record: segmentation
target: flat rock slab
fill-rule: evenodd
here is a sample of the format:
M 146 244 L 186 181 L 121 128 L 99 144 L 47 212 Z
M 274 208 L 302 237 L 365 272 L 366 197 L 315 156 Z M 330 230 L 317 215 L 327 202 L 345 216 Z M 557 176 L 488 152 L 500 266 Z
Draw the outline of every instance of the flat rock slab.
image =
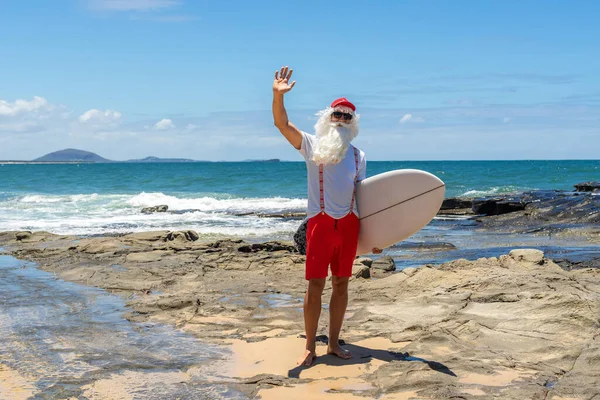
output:
M 214 363 L 218 367 L 234 364 L 215 375 L 237 382 L 244 391 L 268 398 L 293 398 L 315 387 L 348 396 L 385 399 L 412 398 L 591 399 L 600 394 L 600 269 L 585 268 L 565 271 L 537 249 L 518 249 L 501 256 L 470 261 L 461 259 L 439 265 L 430 265 L 377 275 L 373 278 L 353 278 L 350 287 L 350 299 L 342 334 L 345 346 L 357 356 L 346 362 L 325 355 L 321 346 L 315 367 L 297 370 L 295 361 L 303 347 L 302 303 L 306 287 L 304 276 L 304 257 L 294 252 L 291 243 L 281 242 L 250 244 L 236 239 L 200 244 L 195 241 L 167 240 L 168 232 L 81 240 L 71 237 L 33 233 L 24 240 L 18 240 L 14 232 L 0 234 L 0 246 L 17 258 L 35 261 L 45 270 L 54 272 L 61 278 L 106 289 L 122 296 L 132 311 L 126 317 L 131 320 L 169 323 L 207 341 L 232 346 L 233 359 Z M 331 282 L 326 283 L 318 335 L 328 334 Z M 368 260 L 357 260 L 356 273 L 369 269 Z M 177 250 L 168 246 L 177 241 Z

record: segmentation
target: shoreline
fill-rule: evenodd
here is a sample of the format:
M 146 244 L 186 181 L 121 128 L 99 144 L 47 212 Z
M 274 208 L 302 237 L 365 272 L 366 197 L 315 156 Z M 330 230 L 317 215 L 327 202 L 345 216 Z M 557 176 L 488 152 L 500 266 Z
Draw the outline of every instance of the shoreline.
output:
M 193 229 L 200 233 L 204 239 L 213 240 L 235 236 L 252 241 L 265 241 L 270 239 L 289 240 L 305 215 L 302 208 L 302 199 L 286 198 L 279 200 L 260 197 L 253 206 L 241 206 L 236 199 L 218 199 L 210 197 L 197 199 L 173 198 L 159 194 L 148 196 L 143 194 L 119 195 L 115 197 L 91 194 L 85 195 L 27 196 L 21 199 L 8 194 L 3 196 L 5 207 L 4 230 L 46 230 L 63 234 L 78 234 L 82 236 L 122 235 L 137 231 L 172 229 Z M 439 232 L 456 230 L 475 231 L 480 227 L 488 230 L 530 233 L 535 232 L 564 235 L 566 230 L 590 230 L 590 234 L 600 234 L 600 230 L 594 230 L 594 226 L 600 226 L 600 184 L 592 182 L 585 182 L 574 185 L 578 191 L 538 190 L 477 198 L 446 198 L 430 224 L 413 236 L 418 239 L 429 236 L 437 229 Z M 108 211 L 104 214 L 98 214 L 98 210 L 106 207 Z
M 80 238 L 36 232 L 30 234 L 11 232 L 0 232 L 0 248 L 15 258 L 37 262 L 40 269 L 56 274 L 60 279 L 101 288 L 124 299 L 130 311 L 123 316 L 132 323 L 166 323 L 205 342 L 230 348 L 233 356 L 216 362 L 210 381 L 226 383 L 251 398 L 295 398 L 308 390 L 321 398 L 358 398 L 362 396 L 386 398 L 447 398 L 453 396 L 500 395 L 507 399 L 522 399 L 548 394 L 547 398 L 588 398 L 596 392 L 600 367 L 593 360 L 599 357 L 600 269 L 586 268 L 567 272 L 537 251 L 517 250 L 501 256 L 470 261 L 456 260 L 440 265 L 425 265 L 392 273 L 370 267 L 371 279 L 351 278 L 349 306 L 341 337 L 356 355 L 348 364 L 320 353 L 316 366 L 306 369 L 294 368 L 303 342 L 302 302 L 305 286 L 303 275 L 304 257 L 296 253 L 289 242 L 270 241 L 252 244 L 235 238 L 199 244 L 183 232 L 158 231 L 111 237 Z M 325 288 L 319 334 L 326 334 L 330 285 Z M 94 387 L 101 392 L 108 381 Z M 544 382 L 554 382 L 550 393 Z

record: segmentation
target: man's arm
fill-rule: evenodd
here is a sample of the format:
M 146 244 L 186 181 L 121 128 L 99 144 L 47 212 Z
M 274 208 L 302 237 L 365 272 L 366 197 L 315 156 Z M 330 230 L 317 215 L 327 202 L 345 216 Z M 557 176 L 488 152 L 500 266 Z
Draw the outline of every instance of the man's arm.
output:
M 299 150 L 302 144 L 302 132 L 290 122 L 287 115 L 284 104 L 284 94 L 291 90 L 295 84 L 294 80 L 290 85 L 289 83 L 293 70 L 288 70 L 288 67 L 282 67 L 280 71 L 276 71 L 273 86 L 273 96 L 272 111 L 275 125 L 292 146 Z

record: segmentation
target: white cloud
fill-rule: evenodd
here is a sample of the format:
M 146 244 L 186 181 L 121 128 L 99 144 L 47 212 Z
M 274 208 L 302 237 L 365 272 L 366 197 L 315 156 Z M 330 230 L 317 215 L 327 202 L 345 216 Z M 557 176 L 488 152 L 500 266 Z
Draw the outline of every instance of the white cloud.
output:
M 406 114 L 400 119 L 399 123 L 402 124 L 404 124 L 410 121 L 419 123 L 421 122 L 425 122 L 425 118 L 421 117 L 413 117 L 413 115 L 411 114 Z
M 34 112 L 46 110 L 50 108 L 47 101 L 43 98 L 35 95 L 31 101 L 19 99 L 12 103 L 4 100 L 0 100 L 0 116 L 15 116 L 19 114 L 30 112 Z
M 83 114 L 40 98 L 17 101 L 0 101 L 2 112 L 0 116 L 0 159 L 32 159 L 47 153 L 69 147 L 92 151 L 110 159 L 123 160 L 149 156 L 191 158 L 201 160 L 232 160 L 274 158 L 302 161 L 301 157 L 274 128 L 269 110 L 258 111 L 210 113 L 204 116 L 177 116 L 177 125 L 173 120 L 157 115 L 122 115 L 113 109 L 90 109 Z M 538 104 L 529 106 L 496 104 L 489 106 L 439 107 L 403 109 L 372 109 L 363 113 L 364 123 L 356 143 L 373 160 L 408 159 L 447 159 L 451 153 L 454 159 L 563 158 L 596 158 L 599 146 L 600 106 Z M 290 109 L 290 120 L 298 122 L 299 128 L 309 130 L 313 124 L 312 110 Z M 554 145 L 565 137 L 566 132 L 578 143 L 586 142 L 585 148 Z M 493 147 L 485 145 L 488 141 L 479 146 L 463 144 L 479 142 L 472 138 L 507 138 Z M 514 145 L 515 141 L 527 131 L 527 142 L 520 138 L 518 149 Z
M 163 119 L 159 121 L 154 125 L 154 127 L 155 129 L 160 130 L 165 130 L 174 129 L 175 127 L 171 119 Z
M 0 123 L 0 132 L 18 133 L 29 132 L 35 132 L 39 131 L 43 129 L 39 124 L 33 121 L 22 121 L 24 122 L 6 123 Z
M 154 11 L 169 8 L 181 4 L 181 1 L 169 0 L 90 0 L 90 6 L 95 9 L 99 10 L 120 11 Z
M 169 15 L 147 16 L 141 16 L 138 14 L 130 17 L 131 20 L 138 20 L 155 22 L 168 23 L 177 23 L 195 21 L 199 19 L 198 17 L 191 15 Z
M 408 122 L 412 117 L 412 115 L 410 114 L 405 114 L 400 120 L 399 122 L 402 124 Z
M 102 123 L 110 123 L 118 121 L 121 117 L 121 113 L 117 111 L 113 110 L 108 110 L 103 111 L 96 109 L 90 109 L 84 113 L 78 118 L 79 122 L 84 123 L 93 123 L 97 124 Z

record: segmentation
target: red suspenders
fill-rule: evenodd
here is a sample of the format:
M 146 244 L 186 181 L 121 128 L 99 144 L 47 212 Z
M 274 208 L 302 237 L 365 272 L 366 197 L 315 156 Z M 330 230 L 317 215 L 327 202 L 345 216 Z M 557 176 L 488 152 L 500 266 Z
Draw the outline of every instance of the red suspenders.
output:
M 353 210 L 355 198 L 356 189 L 357 177 L 358 179 L 359 162 L 358 151 L 356 147 L 354 147 L 355 163 L 356 169 L 356 173 L 354 181 L 353 191 L 351 203 L 350 208 L 350 212 L 354 211 Z

